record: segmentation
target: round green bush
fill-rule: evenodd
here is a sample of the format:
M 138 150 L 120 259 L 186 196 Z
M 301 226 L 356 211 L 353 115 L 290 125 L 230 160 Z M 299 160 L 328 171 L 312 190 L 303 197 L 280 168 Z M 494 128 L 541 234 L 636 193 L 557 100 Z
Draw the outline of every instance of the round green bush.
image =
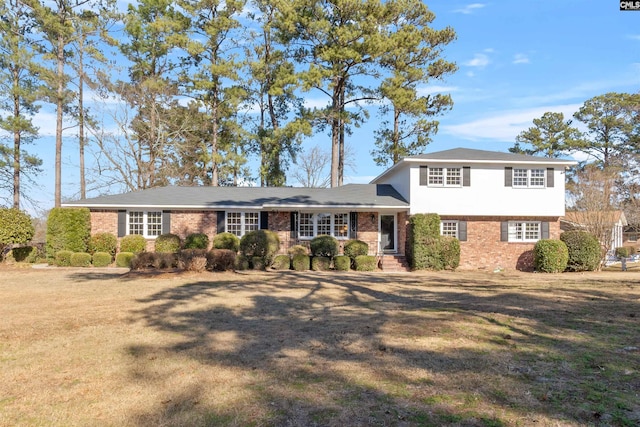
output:
M 310 256 L 301 254 L 297 254 L 293 256 L 292 261 L 292 266 L 293 270 L 298 271 L 305 271 L 310 269 Z
M 602 257 L 602 248 L 597 238 L 592 234 L 585 231 L 575 230 L 565 232 L 560 235 L 560 239 L 566 244 L 568 251 L 568 257 L 567 270 L 576 272 L 583 271 L 593 271 L 599 268 Z
M 132 234 L 123 237 L 120 242 L 120 252 L 130 252 L 134 254 L 140 253 L 146 251 L 146 239 L 141 235 L 136 234 Z
M 338 254 L 338 249 L 339 247 L 337 239 L 332 236 L 326 235 L 319 235 L 312 239 L 310 243 L 311 255 L 315 257 L 327 257 L 332 258 Z
M 260 256 L 255 256 L 251 258 L 251 266 L 253 270 L 265 270 L 266 266 L 265 261 L 264 263 L 264 258 Z
M 117 238 L 114 234 L 110 233 L 98 233 L 91 236 L 89 243 L 89 253 L 94 254 L 97 252 L 105 252 L 111 254 L 111 256 L 115 255 L 117 247 Z
M 131 262 L 135 255 L 133 252 L 121 252 L 116 255 L 116 266 L 118 267 L 131 268 Z
M 59 267 L 66 267 L 71 265 L 71 257 L 74 253 L 72 251 L 64 250 L 60 250 L 62 251 L 58 251 L 55 255 L 55 265 Z
M 264 267 L 270 266 L 276 253 L 278 252 L 280 243 L 277 233 L 267 230 L 254 230 L 244 235 L 240 241 L 240 252 L 248 258 L 253 260 L 254 257 L 258 257 L 262 258 Z
M 367 243 L 363 241 L 359 240 L 348 240 L 344 245 L 344 255 L 348 257 L 353 261 L 357 256 L 364 255 L 368 255 L 369 248 Z
M 276 256 L 271 267 L 276 270 L 289 270 L 291 267 L 291 258 L 287 255 L 282 254 Z
M 377 268 L 377 260 L 375 256 L 361 255 L 356 257 L 354 262 L 356 271 L 375 271 Z
M 305 255 L 309 255 L 309 251 L 308 248 L 302 245 L 295 245 L 290 247 L 287 251 L 291 258 L 292 257 L 298 254 Z
M 7 262 L 29 262 L 33 263 L 37 256 L 37 248 L 33 246 L 27 246 L 23 247 L 18 247 L 10 250 L 6 257 Z
M 161 235 L 156 238 L 155 243 L 155 253 L 178 253 L 180 249 L 182 243 L 180 238 L 177 234 L 167 233 Z
M 213 249 L 226 249 L 234 251 L 236 254 L 239 250 L 240 246 L 240 239 L 235 235 L 231 233 L 227 232 L 216 234 L 213 238 Z
M 624 247 L 619 247 L 615 249 L 615 253 L 616 257 L 621 259 L 624 258 L 628 258 L 635 253 L 635 248 L 632 246 L 626 246 Z
M 92 262 L 94 267 L 106 267 L 110 265 L 111 263 L 113 258 L 111 254 L 106 252 L 94 252 Z
M 350 269 L 351 263 L 351 259 L 349 256 L 343 255 L 339 255 L 334 258 L 334 266 L 335 270 L 340 271 L 349 271 Z
M 73 253 L 70 258 L 70 265 L 73 267 L 87 267 L 91 266 L 91 262 L 92 258 L 91 254 L 87 253 Z
M 211 271 L 227 271 L 235 269 L 236 259 L 236 254 L 233 250 L 227 249 L 213 249 L 207 253 L 207 269 Z
M 235 269 L 239 271 L 248 270 L 249 268 L 249 261 L 247 257 L 241 254 L 237 254 L 235 258 Z
M 13 208 L 9 209 L 5 208 L 0 208 L 0 259 L 4 252 L 4 248 L 10 245 L 17 244 L 26 244 L 31 240 L 35 232 L 35 230 L 29 215 L 22 211 Z
M 208 249 L 209 243 L 209 239 L 207 235 L 203 233 L 193 233 L 188 235 L 185 239 L 184 244 L 184 249 Z
M 537 242 L 534 247 L 534 266 L 537 271 L 549 273 L 558 273 L 562 272 L 566 269 L 569 257 L 567 245 L 561 240 L 544 239 Z
M 326 271 L 330 270 L 331 264 L 331 258 L 327 257 L 318 256 L 314 256 L 311 261 L 311 269 L 314 271 Z

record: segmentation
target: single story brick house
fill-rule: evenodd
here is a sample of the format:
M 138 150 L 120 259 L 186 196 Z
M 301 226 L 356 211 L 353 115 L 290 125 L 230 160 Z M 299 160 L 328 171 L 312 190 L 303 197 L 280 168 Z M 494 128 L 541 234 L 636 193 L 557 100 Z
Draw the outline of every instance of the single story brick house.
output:
M 87 207 L 91 210 L 92 233 L 109 232 L 121 237 L 128 234 L 141 234 L 148 239 L 148 248 L 153 249 L 154 239 L 161 234 L 173 233 L 185 238 L 189 233 L 201 232 L 211 236 L 224 231 L 241 236 L 254 229 L 268 229 L 279 233 L 282 253 L 295 244 L 306 244 L 317 235 L 330 234 L 342 242 L 355 238 L 368 242 L 370 255 L 403 255 L 405 251 L 406 230 L 409 216 L 419 213 L 438 213 L 441 218 L 441 234 L 458 238 L 461 243 L 461 268 L 472 269 L 517 268 L 531 268 L 531 251 L 536 241 L 545 238 L 558 238 L 560 233 L 560 219 L 565 214 L 565 168 L 576 165 L 575 161 L 479 150 L 459 148 L 404 158 L 368 184 L 351 184 L 334 188 L 262 187 L 162 187 L 65 203 L 65 207 Z

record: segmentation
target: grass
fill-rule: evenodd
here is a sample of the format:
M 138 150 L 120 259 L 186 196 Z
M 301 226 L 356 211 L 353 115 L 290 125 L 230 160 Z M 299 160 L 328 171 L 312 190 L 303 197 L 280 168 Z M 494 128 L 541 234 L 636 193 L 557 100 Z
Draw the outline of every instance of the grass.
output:
M 0 425 L 108 426 L 281 426 L 395 425 L 454 426 L 636 426 L 640 420 L 640 274 L 613 272 L 559 275 L 467 272 L 400 275 L 341 273 L 254 272 L 245 274 L 123 274 L 115 270 L 31 269 L 0 267 Z

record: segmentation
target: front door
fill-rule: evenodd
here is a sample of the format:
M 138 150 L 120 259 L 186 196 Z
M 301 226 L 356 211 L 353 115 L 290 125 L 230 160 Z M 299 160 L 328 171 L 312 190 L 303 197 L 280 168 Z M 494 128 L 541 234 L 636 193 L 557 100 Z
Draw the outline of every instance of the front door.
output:
M 381 248 L 383 252 L 396 252 L 395 222 L 395 215 L 380 215 L 380 240 Z

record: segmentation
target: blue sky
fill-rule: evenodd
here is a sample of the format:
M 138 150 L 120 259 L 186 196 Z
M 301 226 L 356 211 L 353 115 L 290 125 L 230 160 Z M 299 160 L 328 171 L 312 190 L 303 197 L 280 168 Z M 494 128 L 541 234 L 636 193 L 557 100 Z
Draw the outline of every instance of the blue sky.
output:
M 609 92 L 640 92 L 640 11 L 620 11 L 618 0 L 545 0 L 529 1 L 497 0 L 492 2 L 428 1 L 428 6 L 436 13 L 435 28 L 450 26 L 457 32 L 457 40 L 444 49 L 444 57 L 458 64 L 459 70 L 444 81 L 435 81 L 423 91 L 451 93 L 454 101 L 454 109 L 439 118 L 440 130 L 425 151 L 430 152 L 460 147 L 505 151 L 514 144 L 516 135 L 532 125 L 532 120 L 548 111 L 563 112 L 568 119 L 589 98 Z M 369 123 L 355 131 L 346 141 L 356 153 L 356 170 L 345 177 L 345 182 L 367 182 L 382 172 L 383 168 L 375 165 L 369 153 L 373 147 L 373 134 L 379 120 L 373 110 Z M 53 206 L 53 140 L 44 136 L 30 149 L 43 157 L 45 173 L 40 177 L 40 188 L 32 194 L 46 208 Z M 77 143 L 70 141 L 63 146 L 64 168 L 68 170 L 63 179 L 63 198 L 77 198 L 77 179 L 72 171 L 77 164 Z M 37 120 L 43 136 L 56 127 L 53 115 L 43 112 Z M 303 144 L 330 149 L 329 135 L 319 133 Z M 313 94 L 308 94 L 309 101 L 314 103 Z

